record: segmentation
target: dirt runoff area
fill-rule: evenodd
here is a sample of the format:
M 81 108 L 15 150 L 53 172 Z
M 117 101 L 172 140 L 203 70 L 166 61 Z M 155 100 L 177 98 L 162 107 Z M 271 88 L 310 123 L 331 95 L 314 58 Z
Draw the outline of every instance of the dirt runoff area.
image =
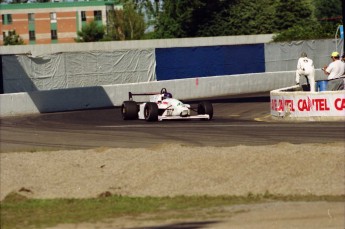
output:
M 235 195 L 262 194 L 266 193 L 284 195 L 345 195 L 345 143 L 313 144 L 296 145 L 288 143 L 280 143 L 275 145 L 267 146 L 204 147 L 194 147 L 178 145 L 161 145 L 151 148 L 142 149 L 102 148 L 87 150 L 36 152 L 0 153 L 0 201 L 12 192 L 17 192 L 30 198 L 83 198 L 96 197 L 105 192 L 122 195 L 135 196 L 220 195 Z M 262 204 L 224 207 L 222 213 L 229 213 L 227 217 L 222 216 L 220 221 L 195 227 L 169 226 L 166 225 L 178 225 L 178 220 L 169 222 L 153 222 L 127 218 L 94 224 L 60 225 L 56 228 L 181 228 L 344 228 L 345 203 L 336 202 L 277 202 Z M 191 219 L 194 223 L 201 219 Z

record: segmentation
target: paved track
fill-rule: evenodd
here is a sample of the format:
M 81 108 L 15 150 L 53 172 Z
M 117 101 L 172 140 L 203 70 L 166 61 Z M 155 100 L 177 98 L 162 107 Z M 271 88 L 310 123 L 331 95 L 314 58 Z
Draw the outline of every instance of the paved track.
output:
M 122 121 L 119 108 L 53 113 L 1 119 L 0 134 L 1 152 L 18 151 L 33 151 L 49 149 L 83 149 L 99 147 L 147 147 L 167 143 L 179 143 L 187 145 L 208 146 L 259 145 L 275 144 L 281 142 L 287 142 L 296 144 L 305 143 L 324 143 L 344 141 L 345 137 L 345 123 L 339 122 L 267 122 L 270 108 L 269 97 L 265 97 L 219 100 L 213 101 L 215 115 L 212 121 L 187 120 L 179 121 L 168 121 L 149 123 L 141 120 L 133 121 Z

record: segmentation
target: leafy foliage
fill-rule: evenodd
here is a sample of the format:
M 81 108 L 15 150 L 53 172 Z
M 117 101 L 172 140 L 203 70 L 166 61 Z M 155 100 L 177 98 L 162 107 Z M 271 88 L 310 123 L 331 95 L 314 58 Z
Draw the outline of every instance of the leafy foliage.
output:
M 103 25 L 99 25 L 96 21 L 92 21 L 82 27 L 81 31 L 79 31 L 77 32 L 78 38 L 76 38 L 76 41 L 79 42 L 90 42 L 101 41 L 103 38 L 105 34 L 105 29 Z
M 195 0 L 191 1 L 181 0 L 164 0 L 163 5 L 162 12 L 159 16 L 159 20 L 156 26 L 156 38 L 184 37 L 205 36 L 247 35 L 245 34 L 266 34 L 284 30 L 301 23 L 308 23 L 313 20 L 313 15 L 312 6 L 309 0 L 289 0 L 285 1 L 269 0 L 263 0 L 259 1 L 253 0 Z
M 201 36 L 214 36 L 239 35 L 258 34 L 262 34 L 271 33 L 275 31 L 275 27 L 273 23 L 275 16 L 275 0 L 260 0 L 262 1 L 248 0 L 244 1 L 237 0 L 230 4 L 219 5 L 220 11 L 218 13 L 214 13 L 214 19 L 207 21 L 205 25 L 201 26 L 198 35 Z
M 134 4 L 135 4 L 135 8 L 139 14 L 144 15 L 145 15 L 145 18 L 147 27 L 151 27 L 151 26 L 155 25 L 156 22 L 161 8 L 163 3 L 163 0 L 133 0 Z
M 333 33 L 328 32 L 327 29 L 326 29 L 319 24 L 315 23 L 317 24 L 309 24 L 308 26 L 302 25 L 296 25 L 275 35 L 273 38 L 274 43 L 275 42 L 279 42 L 297 40 L 304 40 L 317 39 L 328 38 L 333 36 Z
M 329 15 L 333 17 L 341 15 L 341 0 L 262 0 L 258 1 L 254 0 L 194 0 L 190 1 L 184 0 L 164 0 L 161 11 L 158 15 L 155 30 L 154 38 L 171 38 L 215 36 L 241 35 L 278 33 L 277 40 L 292 39 L 308 39 L 327 38 L 332 37 L 339 22 L 335 23 L 323 22 L 317 19 L 322 15 L 326 16 Z M 319 5 L 325 8 L 319 10 Z
M 23 39 L 18 35 L 17 35 L 15 30 L 14 30 L 7 32 L 10 34 L 4 36 L 4 43 L 5 47 L 7 45 L 23 45 L 24 43 Z
M 117 10 L 110 12 L 109 16 L 110 24 L 106 38 L 108 40 L 138 40 L 143 38 L 146 27 L 143 14 L 139 13 L 137 9 L 135 4 L 130 1 L 124 1 L 124 10 Z
M 204 10 L 206 4 L 200 0 L 165 0 L 162 7 L 162 11 L 159 15 L 156 27 L 156 38 L 172 38 L 191 37 L 196 36 L 197 23 L 202 23 L 197 19 L 202 19 L 198 17 Z
M 335 18 L 339 17 L 339 21 L 341 20 L 339 16 L 341 16 L 342 0 L 313 0 L 313 2 L 315 9 L 315 16 L 319 19 L 331 18 Z
M 339 25 L 343 24 L 342 17 L 342 7 L 341 9 L 342 4 L 341 0 L 314 0 L 315 11 L 315 15 L 323 29 L 334 36 L 335 31 Z
M 300 22 L 296 22 L 290 27 L 282 31 L 274 36 L 273 41 L 279 42 L 280 41 L 303 40 L 314 39 L 333 38 L 335 34 L 337 28 L 341 23 L 341 5 L 341 0 L 313 0 L 311 9 L 314 9 L 312 14 L 305 14 L 308 18 Z M 326 20 L 322 19 L 329 18 Z
M 276 18 L 275 23 L 277 28 L 279 28 L 279 31 L 285 30 L 290 28 L 296 25 L 302 25 L 310 23 L 313 19 L 312 17 L 313 15 L 312 6 L 308 0 L 286 0 L 284 1 L 280 1 L 277 6 L 276 13 Z

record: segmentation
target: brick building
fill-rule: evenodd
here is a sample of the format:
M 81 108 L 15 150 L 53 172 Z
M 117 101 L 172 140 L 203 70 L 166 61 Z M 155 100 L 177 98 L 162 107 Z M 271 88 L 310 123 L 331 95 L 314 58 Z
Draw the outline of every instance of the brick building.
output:
M 39 3 L 5 4 L 0 5 L 1 16 L 0 29 L 0 45 L 3 45 L 4 36 L 9 34 L 13 29 L 23 39 L 25 44 L 40 44 L 63 43 L 72 43 L 77 36 L 77 31 L 81 30 L 82 26 L 93 20 L 105 26 L 109 23 L 107 17 L 109 11 L 116 9 L 122 9 L 122 5 L 118 4 L 117 0 L 101 1 L 90 1 L 57 2 Z

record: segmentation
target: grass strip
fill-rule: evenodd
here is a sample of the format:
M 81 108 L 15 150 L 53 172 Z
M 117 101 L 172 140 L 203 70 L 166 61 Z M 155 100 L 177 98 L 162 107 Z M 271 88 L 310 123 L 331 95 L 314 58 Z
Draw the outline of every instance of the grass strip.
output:
M 187 196 L 165 197 L 133 197 L 113 195 L 106 195 L 98 198 L 82 199 L 29 199 L 16 193 L 9 194 L 0 204 L 0 228 L 4 229 L 21 228 L 42 228 L 63 223 L 68 223 L 95 222 L 109 218 L 113 218 L 125 216 L 135 216 L 144 213 L 148 213 L 155 214 L 173 211 L 176 218 L 182 217 L 186 210 L 191 209 L 195 210 L 206 209 L 214 207 L 235 205 L 242 204 L 250 204 L 277 201 L 345 201 L 345 196 L 319 196 L 309 195 L 287 196 L 273 195 L 267 192 L 264 194 L 254 194 L 250 193 L 246 196 Z

